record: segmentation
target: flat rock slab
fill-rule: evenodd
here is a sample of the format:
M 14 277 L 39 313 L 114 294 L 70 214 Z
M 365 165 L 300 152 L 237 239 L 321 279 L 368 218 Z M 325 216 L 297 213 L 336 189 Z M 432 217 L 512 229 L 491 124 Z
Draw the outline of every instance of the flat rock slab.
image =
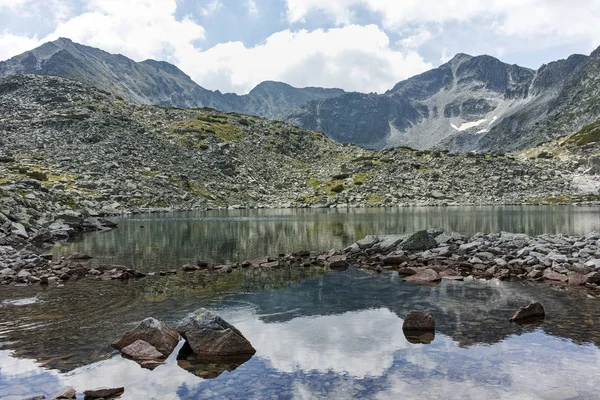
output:
M 202 359 L 215 359 L 253 355 L 256 351 L 248 340 L 244 337 L 240 331 L 217 315 L 205 309 L 201 308 L 190 314 L 178 325 L 177 330 L 186 341 L 192 352 Z
M 582 286 L 586 284 L 587 277 L 586 275 L 574 272 L 569 272 L 567 276 L 568 278 L 568 285 L 571 286 Z
M 125 390 L 123 386 L 118 388 L 104 388 L 89 390 L 84 391 L 84 400 L 105 399 L 107 400 L 116 398 L 122 395 Z
M 413 275 L 405 277 L 404 280 L 405 282 L 417 284 L 426 284 L 435 283 L 441 281 L 441 277 L 437 272 L 432 269 L 426 269 L 421 271 L 420 271 Z
M 543 274 L 543 278 L 547 280 L 550 280 L 560 282 L 565 282 L 565 284 L 568 280 L 567 276 L 549 269 L 546 269 Z
M 164 358 L 164 355 L 160 352 L 153 346 L 147 342 L 140 339 L 125 347 L 120 350 L 122 354 L 135 360 L 152 360 L 157 359 Z
M 525 307 L 521 307 L 510 319 L 511 322 L 519 323 L 519 324 L 535 322 L 543 319 L 545 315 L 545 311 L 542 305 L 538 302 L 534 302 Z
M 442 276 L 443 281 L 444 280 L 457 281 L 464 281 L 464 277 L 459 275 L 449 275 L 445 276 Z
M 53 400 L 69 400 L 76 399 L 76 390 L 71 388 L 54 397 Z
M 111 345 L 120 350 L 139 340 L 143 340 L 156 348 L 164 357 L 168 357 L 179 343 L 179 334 L 176 329 L 165 323 L 152 318 L 147 318 L 142 321 L 132 330 L 127 332 L 117 341 Z

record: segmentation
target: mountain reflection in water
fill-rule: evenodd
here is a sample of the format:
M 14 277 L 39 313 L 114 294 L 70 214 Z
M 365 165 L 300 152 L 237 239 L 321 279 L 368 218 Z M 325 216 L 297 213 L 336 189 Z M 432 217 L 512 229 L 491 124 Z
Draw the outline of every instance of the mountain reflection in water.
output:
M 564 397 L 595 398 L 600 377 L 600 312 L 596 301 L 582 294 L 556 290 L 547 286 L 493 281 L 468 283 L 447 281 L 431 288 L 405 284 L 394 272 L 375 276 L 350 269 L 319 276 L 285 280 L 280 270 L 277 279 L 246 273 L 223 278 L 237 282 L 237 286 L 206 296 L 184 291 L 159 299 L 146 297 L 144 286 L 103 285 L 82 281 L 49 291 L 37 301 L 16 305 L 7 303 L 0 310 L 1 321 L 15 320 L 10 326 L 3 323 L 4 350 L 0 351 L 0 398 L 19 399 L 36 394 L 54 395 L 61 387 L 74 386 L 80 391 L 100 386 L 126 386 L 124 399 L 269 398 L 359 398 L 538 399 Z M 180 367 L 175 352 L 165 364 L 150 372 L 113 352 L 106 344 L 147 315 L 173 322 L 200 306 L 209 307 L 241 330 L 257 350 L 256 355 L 236 368 L 225 368 L 202 378 Z M 436 318 L 436 336 L 430 344 L 414 344 L 407 341 L 402 331 L 402 318 L 410 309 L 426 309 Z M 507 321 L 516 308 L 532 300 L 545 304 L 547 317 L 541 327 L 520 327 Z M 56 327 L 60 322 L 52 310 L 74 299 L 78 300 L 62 330 Z M 53 364 L 47 358 L 47 349 L 52 349 L 62 371 L 43 369 L 33 360 Z M 120 296 L 125 298 L 103 308 L 103 296 Z M 25 288 L 12 288 L 12 296 L 28 297 Z M 91 358 L 90 348 L 98 352 Z
M 112 231 L 82 235 L 75 242 L 52 250 L 55 255 L 69 255 L 76 251 L 93 255 L 92 266 L 96 263 L 124 264 L 146 272 L 176 267 L 202 259 L 219 263 L 230 263 L 301 250 L 325 251 L 334 248 L 343 248 L 369 234 L 397 234 L 433 228 L 441 228 L 471 235 L 480 232 L 496 232 L 505 231 L 531 234 L 558 233 L 581 235 L 600 229 L 600 214 L 597 207 L 515 206 L 475 206 L 471 207 L 419 207 L 401 208 L 240 210 L 136 215 L 119 220 L 119 227 Z

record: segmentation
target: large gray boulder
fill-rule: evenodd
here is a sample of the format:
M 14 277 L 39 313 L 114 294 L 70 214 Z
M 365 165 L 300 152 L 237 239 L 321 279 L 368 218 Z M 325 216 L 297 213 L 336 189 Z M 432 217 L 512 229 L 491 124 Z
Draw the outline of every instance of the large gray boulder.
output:
M 193 353 L 200 358 L 208 360 L 212 359 L 233 358 L 243 356 L 253 355 L 256 351 L 248 340 L 244 337 L 240 331 L 217 315 L 205 309 L 201 308 L 186 316 L 177 327 L 177 330 L 186 341 Z
M 176 329 L 165 323 L 151 317 L 143 320 L 132 330 L 127 332 L 117 341 L 111 345 L 119 350 L 121 350 L 139 340 L 146 342 L 155 348 L 166 358 L 173 352 L 179 341 L 179 335 Z
M 439 245 L 438 244 L 433 235 L 426 230 L 417 232 L 410 236 L 410 237 L 400 244 L 400 248 L 403 250 L 416 252 L 423 251 L 435 248 Z

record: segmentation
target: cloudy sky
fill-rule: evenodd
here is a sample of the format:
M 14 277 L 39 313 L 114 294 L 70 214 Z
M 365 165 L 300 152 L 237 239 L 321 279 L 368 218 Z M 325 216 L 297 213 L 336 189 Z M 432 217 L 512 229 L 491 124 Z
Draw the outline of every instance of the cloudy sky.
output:
M 224 92 L 246 93 L 262 80 L 280 80 L 299 87 L 308 86 L 336 87 L 365 92 L 383 92 L 401 80 L 441 64 L 458 52 L 493 55 L 506 62 L 536 68 L 544 63 L 576 53 L 588 54 L 600 45 L 600 0 L 253 0 L 0 0 L 0 60 L 6 59 L 61 36 L 114 53 L 121 53 L 137 61 L 150 58 L 168 61 L 177 65 L 203 87 Z

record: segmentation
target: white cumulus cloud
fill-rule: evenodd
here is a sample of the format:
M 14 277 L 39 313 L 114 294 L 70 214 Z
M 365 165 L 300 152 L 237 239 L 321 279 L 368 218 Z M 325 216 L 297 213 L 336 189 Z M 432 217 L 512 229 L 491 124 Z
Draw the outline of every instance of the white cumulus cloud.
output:
M 501 39 L 520 38 L 530 39 L 530 47 L 550 47 L 558 43 L 567 44 L 577 41 L 584 41 L 594 46 L 600 45 L 600 31 L 596 28 L 600 22 L 600 0 L 580 0 L 575 3 L 557 0 L 491 0 L 487 1 L 475 0 L 405 0 L 399 1 L 377 0 L 286 0 L 287 18 L 292 23 L 301 23 L 307 21 L 313 13 L 325 14 L 334 22 L 340 25 L 353 23 L 353 17 L 360 9 L 376 13 L 385 29 L 401 31 L 408 25 L 436 24 L 441 25 L 452 23 L 465 24 L 458 28 L 474 30 L 479 35 L 495 35 Z M 444 38 L 452 37 L 452 32 L 444 31 Z
M 264 80 L 280 80 L 296 86 L 340 87 L 347 90 L 370 92 L 383 92 L 399 81 L 431 67 L 417 52 L 415 48 L 394 48 L 387 34 L 376 25 L 349 25 L 333 29 L 299 30 L 285 30 L 274 33 L 255 46 L 248 47 L 241 42 L 225 42 L 206 49 L 201 48 L 205 34 L 205 29 L 189 17 L 176 18 L 177 0 L 132 0 L 125 2 L 118 0 L 87 0 L 85 12 L 57 23 L 53 32 L 43 38 L 18 35 L 7 32 L 0 34 L 0 58 L 5 59 L 35 47 L 46 41 L 67 37 L 76 42 L 100 48 L 112 53 L 119 53 L 138 61 L 150 58 L 169 61 L 177 65 L 203 87 L 228 92 L 245 93 Z M 256 2 L 250 0 L 244 4 L 250 15 L 259 13 Z
M 245 92 L 264 80 L 280 80 L 296 86 L 310 86 L 341 87 L 347 90 L 381 92 L 390 88 L 398 81 L 431 68 L 416 51 L 399 51 L 391 48 L 389 39 L 385 32 L 374 25 L 362 26 L 350 25 L 345 27 L 326 30 L 319 29 L 312 31 L 303 30 L 297 31 L 285 30 L 269 36 L 263 43 L 253 47 L 246 47 L 242 42 L 232 42 L 220 44 L 203 52 L 182 54 L 179 63 L 183 70 L 188 72 L 205 87 L 230 91 Z

